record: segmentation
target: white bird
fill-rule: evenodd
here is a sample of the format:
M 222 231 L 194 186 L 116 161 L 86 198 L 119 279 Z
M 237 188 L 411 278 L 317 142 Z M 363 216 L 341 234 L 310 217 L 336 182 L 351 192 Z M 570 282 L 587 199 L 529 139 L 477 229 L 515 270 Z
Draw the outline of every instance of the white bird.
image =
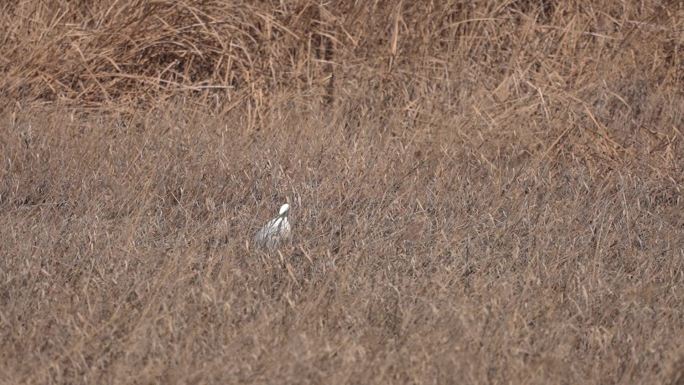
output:
M 260 246 L 272 249 L 277 246 L 280 242 L 289 238 L 291 228 L 288 220 L 289 204 L 285 203 L 280 208 L 278 217 L 272 219 L 263 227 L 257 232 L 254 238 L 256 244 Z

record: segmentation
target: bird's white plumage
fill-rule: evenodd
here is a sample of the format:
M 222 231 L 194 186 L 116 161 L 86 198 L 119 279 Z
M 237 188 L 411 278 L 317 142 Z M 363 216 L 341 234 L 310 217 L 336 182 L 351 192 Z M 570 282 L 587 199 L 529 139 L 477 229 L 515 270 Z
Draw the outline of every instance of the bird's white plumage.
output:
M 286 203 L 280 208 L 278 217 L 272 219 L 263 227 L 259 230 L 255 236 L 255 243 L 259 245 L 271 249 L 277 246 L 280 242 L 289 238 L 291 229 L 288 219 L 289 205 Z

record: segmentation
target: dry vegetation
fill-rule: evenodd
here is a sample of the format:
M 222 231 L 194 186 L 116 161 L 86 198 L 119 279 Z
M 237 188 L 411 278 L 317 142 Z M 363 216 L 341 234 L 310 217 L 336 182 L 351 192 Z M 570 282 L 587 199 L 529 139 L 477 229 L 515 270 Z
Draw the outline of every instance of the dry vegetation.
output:
M 684 4 L 680 1 L 339 1 L 53 1 L 21 0 L 0 5 L 0 341 L 0 384 L 342 383 L 684 384 Z M 289 199 L 295 239 L 270 254 L 250 246 L 251 235 Z

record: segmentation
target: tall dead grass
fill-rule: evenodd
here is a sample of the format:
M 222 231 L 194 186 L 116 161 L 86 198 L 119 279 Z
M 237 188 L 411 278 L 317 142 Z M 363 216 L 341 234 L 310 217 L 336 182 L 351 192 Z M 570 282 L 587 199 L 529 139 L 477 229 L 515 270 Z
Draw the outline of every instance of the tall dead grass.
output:
M 682 54 L 684 7 L 680 2 L 567 1 L 417 2 L 208 1 L 42 2 L 27 0 L 0 5 L 0 317 L 0 383 L 28 383 L 681 383 L 684 356 L 684 217 L 682 213 L 684 98 Z M 292 203 L 293 243 L 271 254 L 254 249 L 248 240 L 285 199 Z

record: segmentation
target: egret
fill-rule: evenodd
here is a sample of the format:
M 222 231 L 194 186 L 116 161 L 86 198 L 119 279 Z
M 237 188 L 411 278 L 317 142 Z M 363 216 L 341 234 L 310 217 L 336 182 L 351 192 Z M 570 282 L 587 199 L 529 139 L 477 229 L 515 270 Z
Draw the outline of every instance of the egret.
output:
M 263 227 L 258 231 L 254 238 L 256 244 L 260 246 L 272 249 L 278 245 L 282 241 L 286 240 L 290 235 L 290 225 L 288 220 L 289 204 L 285 203 L 280 208 L 279 215 L 271 220 Z

